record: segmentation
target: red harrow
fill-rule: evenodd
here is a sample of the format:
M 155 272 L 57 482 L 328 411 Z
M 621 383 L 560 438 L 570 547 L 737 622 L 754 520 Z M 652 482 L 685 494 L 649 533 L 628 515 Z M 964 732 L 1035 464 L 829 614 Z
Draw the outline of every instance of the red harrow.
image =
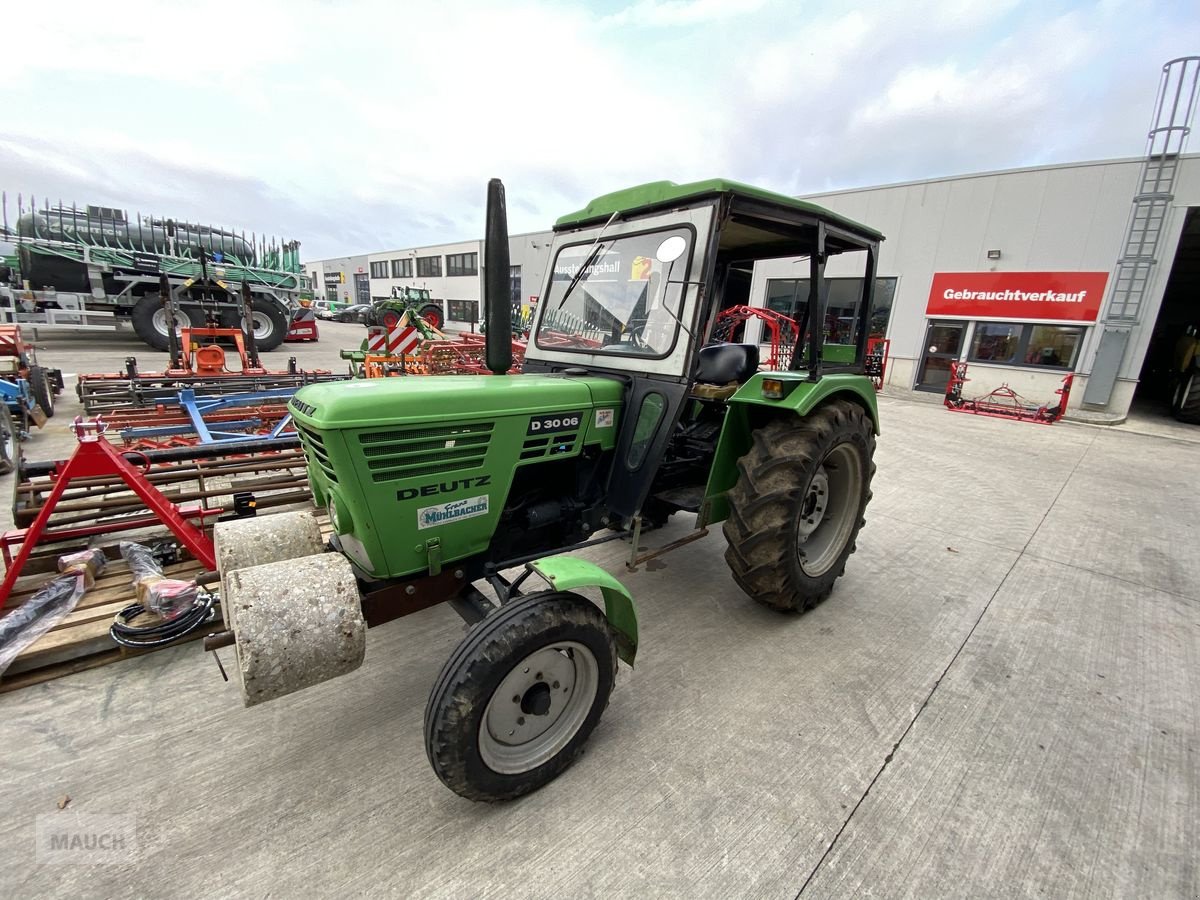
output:
M 1055 393 L 1059 398 L 1057 403 L 1037 405 L 1027 401 L 1006 384 L 977 398 L 967 399 L 962 396 L 963 385 L 970 380 L 966 376 L 968 367 L 966 363 L 956 361 L 951 364 L 951 374 L 943 404 L 952 411 L 1050 425 L 1061 419 L 1067 408 L 1074 373 L 1067 373 Z

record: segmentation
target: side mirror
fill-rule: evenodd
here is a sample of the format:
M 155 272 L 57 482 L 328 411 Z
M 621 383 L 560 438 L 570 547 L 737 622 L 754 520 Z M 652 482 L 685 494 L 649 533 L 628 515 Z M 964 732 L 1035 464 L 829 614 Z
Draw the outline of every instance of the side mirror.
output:
M 687 246 L 686 240 L 682 237 L 678 235 L 674 235 L 663 240 L 658 247 L 656 251 L 656 259 L 662 263 L 671 263 L 680 258 L 686 250 Z

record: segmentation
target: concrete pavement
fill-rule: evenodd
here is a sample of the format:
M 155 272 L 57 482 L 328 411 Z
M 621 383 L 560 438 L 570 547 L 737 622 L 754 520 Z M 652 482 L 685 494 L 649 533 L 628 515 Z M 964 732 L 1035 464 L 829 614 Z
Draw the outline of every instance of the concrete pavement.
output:
M 514 803 L 488 807 L 459 799 L 440 785 L 425 761 L 420 721 L 429 688 L 464 627 L 448 609 L 431 609 L 370 632 L 366 664 L 349 676 L 247 711 L 197 646 L 178 648 L 0 696 L 2 895 L 158 896 L 624 896 L 1195 897 L 1200 891 L 1200 732 L 1200 449 L 1187 441 L 1063 423 L 1050 428 L 952 414 L 936 406 L 884 398 L 875 492 L 856 554 L 830 600 L 807 616 L 781 616 L 755 606 L 728 579 L 719 532 L 666 556 L 660 569 L 623 575 L 624 545 L 602 545 L 591 556 L 627 582 L 639 604 L 643 640 L 636 671 L 623 668 L 608 711 L 577 764 L 544 790 Z M 39 865 L 33 857 L 35 818 L 122 813 L 137 821 L 137 849 L 127 864 L 91 867 Z M 646 543 L 672 540 L 690 527 L 681 520 Z

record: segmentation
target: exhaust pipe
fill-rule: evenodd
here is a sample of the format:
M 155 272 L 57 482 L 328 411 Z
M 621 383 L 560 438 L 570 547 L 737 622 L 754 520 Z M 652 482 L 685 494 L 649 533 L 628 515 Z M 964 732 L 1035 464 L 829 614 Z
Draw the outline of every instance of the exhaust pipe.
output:
M 484 257 L 484 301 L 486 332 L 485 356 L 487 368 L 495 375 L 507 374 L 512 365 L 512 335 L 510 289 L 510 261 L 504 187 L 500 179 L 492 178 L 488 184 Z

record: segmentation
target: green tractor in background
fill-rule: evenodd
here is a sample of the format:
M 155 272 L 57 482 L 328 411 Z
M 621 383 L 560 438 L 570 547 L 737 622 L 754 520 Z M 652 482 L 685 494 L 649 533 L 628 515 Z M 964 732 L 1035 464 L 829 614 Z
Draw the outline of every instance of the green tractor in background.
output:
M 550 781 L 575 759 L 608 703 L 619 658 L 632 666 L 638 647 L 637 619 L 631 594 L 611 573 L 568 553 L 611 540 L 631 540 L 631 567 L 723 526 L 731 578 L 754 600 L 775 610 L 802 613 L 828 597 L 854 548 L 871 492 L 878 417 L 865 349 L 880 233 L 809 203 L 726 181 L 650 184 L 603 196 L 557 222 L 548 272 L 521 375 L 505 375 L 512 360 L 504 188 L 494 179 L 489 185 L 485 283 L 488 375 L 396 378 L 307 386 L 290 401 L 317 506 L 328 510 L 334 534 L 323 547 L 311 517 L 299 512 L 218 524 L 216 539 L 228 631 L 210 644 L 235 643 L 247 706 L 353 670 L 362 662 L 367 628 L 446 601 L 472 626 L 436 680 L 425 714 L 425 751 L 439 779 L 463 797 L 493 801 L 520 796 Z M 759 372 L 759 345 L 709 342 L 720 309 L 748 302 L 755 262 L 800 256 L 813 287 L 789 371 Z M 864 272 L 852 354 L 833 363 L 822 360 L 829 257 L 858 253 Z M 696 517 L 693 534 L 644 553 L 641 538 L 677 512 Z M 577 593 L 597 588 L 603 609 Z
M 445 313 L 440 303 L 432 299 L 429 289 L 410 287 L 393 287 L 391 299 L 374 300 L 367 315 L 366 324 L 382 326 L 390 330 L 398 324 L 405 313 L 409 313 L 409 320 L 420 329 L 422 324 L 415 321 L 414 316 L 419 317 L 427 325 L 439 331 L 445 325 Z M 432 339 L 432 333 L 425 336 Z

